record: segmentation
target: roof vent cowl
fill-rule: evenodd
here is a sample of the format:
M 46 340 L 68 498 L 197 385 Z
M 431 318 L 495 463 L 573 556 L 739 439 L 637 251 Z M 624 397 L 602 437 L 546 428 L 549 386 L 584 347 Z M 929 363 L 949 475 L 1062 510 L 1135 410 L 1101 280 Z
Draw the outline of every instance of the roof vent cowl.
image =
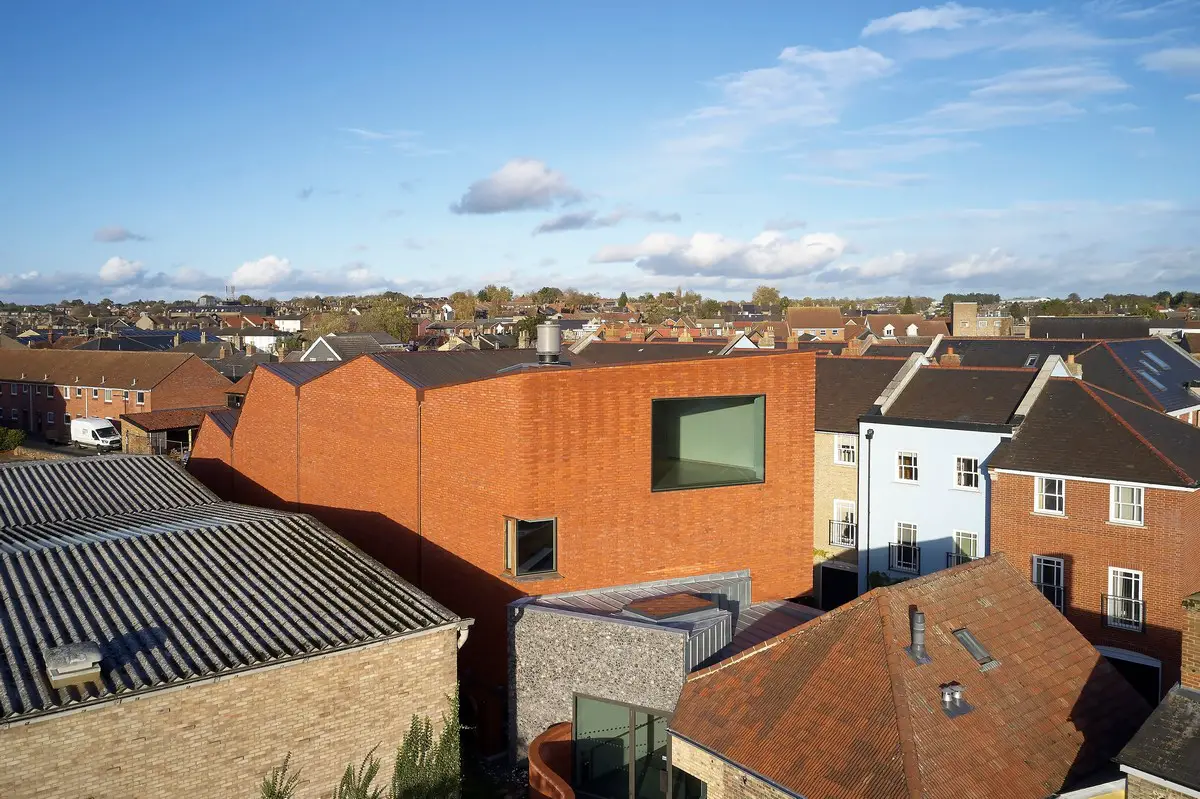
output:
M 84 686 L 87 682 L 100 684 L 102 654 L 98 644 L 92 640 L 46 648 L 44 652 L 47 677 L 52 687 L 61 688 L 72 686 Z
M 556 321 L 540 323 L 537 327 L 537 340 L 536 349 L 539 362 L 544 363 L 555 363 L 559 362 L 561 343 L 560 327 Z
M 910 610 L 910 646 L 905 648 L 913 661 L 919 665 L 923 665 L 931 662 L 931 658 L 928 656 L 925 643 L 926 639 L 926 623 L 924 614 L 913 606 Z

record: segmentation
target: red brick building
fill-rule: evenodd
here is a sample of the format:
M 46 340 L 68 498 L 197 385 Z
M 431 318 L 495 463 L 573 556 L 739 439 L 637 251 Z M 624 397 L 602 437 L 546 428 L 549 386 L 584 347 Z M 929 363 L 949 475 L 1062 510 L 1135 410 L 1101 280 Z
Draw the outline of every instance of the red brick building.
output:
M 812 588 L 812 451 L 815 356 L 807 353 L 602 366 L 535 366 L 529 350 L 365 354 L 347 363 L 260 364 L 240 412 L 218 411 L 204 420 L 190 464 L 191 471 L 226 499 L 310 512 L 454 610 L 478 619 L 463 653 L 463 687 L 491 730 L 501 730 L 507 682 L 505 606 L 520 597 L 747 568 L 753 575 L 756 601 L 805 594 Z
M 1180 601 L 1200 588 L 1200 431 L 1185 422 L 1075 378 L 1052 378 L 1011 440 L 1001 446 L 991 461 L 992 493 L 990 510 L 992 551 L 1005 552 L 1013 564 L 1028 570 L 1031 579 L 1083 634 L 1154 702 L 1179 679 L 1181 633 L 1185 619 Z
M 0 424 L 25 430 L 52 440 L 70 440 L 70 418 L 83 417 L 103 417 L 117 421 L 122 414 L 178 408 L 225 404 L 224 392 L 231 386 L 227 379 L 194 354 L 156 352 L 6 349 L 0 351 Z

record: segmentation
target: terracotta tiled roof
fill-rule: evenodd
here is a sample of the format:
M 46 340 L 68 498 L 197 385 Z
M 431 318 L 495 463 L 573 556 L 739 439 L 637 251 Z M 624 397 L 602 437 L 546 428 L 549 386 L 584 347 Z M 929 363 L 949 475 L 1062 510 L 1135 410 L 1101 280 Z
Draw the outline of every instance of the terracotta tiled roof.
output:
M 672 732 L 800 796 L 848 799 L 989 799 L 996 796 L 1045 797 L 1110 761 L 1150 712 L 1143 699 L 1052 605 L 1001 554 L 869 593 L 821 617 L 688 677 L 671 723 Z M 908 654 L 910 605 L 926 615 L 928 664 L 918 665 Z M 958 681 L 972 710 L 953 718 L 941 710 L 939 686 Z M 997 663 L 984 668 L 952 633 L 966 627 Z
M 207 412 L 218 410 L 223 410 L 225 406 L 202 406 L 204 407 L 172 409 L 120 415 L 122 420 L 148 432 L 154 432 L 194 427 L 198 428 Z
M 844 320 L 839 307 L 809 306 L 811 307 L 788 307 L 787 312 L 787 324 L 792 329 L 841 329 L 844 325 Z
M 0 381 L 22 381 L 67 385 L 98 386 L 126 389 L 151 389 L 195 355 L 183 353 L 108 351 L 57 350 L 0 350 Z

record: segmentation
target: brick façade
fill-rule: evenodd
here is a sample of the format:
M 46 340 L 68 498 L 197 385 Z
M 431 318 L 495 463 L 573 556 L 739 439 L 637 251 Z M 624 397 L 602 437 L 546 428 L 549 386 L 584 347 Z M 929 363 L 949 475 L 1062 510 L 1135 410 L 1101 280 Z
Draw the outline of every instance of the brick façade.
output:
M 153 799 L 166 796 L 185 796 L 191 799 L 228 799 L 257 796 L 260 780 L 290 752 L 292 767 L 302 771 L 297 799 L 329 798 L 347 764 L 358 765 L 375 746 L 386 771 L 415 714 L 430 718 L 439 730 L 456 682 L 457 629 L 453 626 L 378 644 L 172 690 L 153 691 L 135 700 L 107 703 L 82 712 L 68 712 L 24 725 L 0 726 L 0 747 L 5 765 L 0 771 L 0 795 L 8 799 L 39 799 L 43 797 L 88 797 L 92 799 Z
M 1135 776 L 1131 775 L 1127 777 L 1125 792 L 1125 799 L 1190 799 L 1190 795 L 1161 786 Z
M 501 731 L 507 674 L 506 606 L 517 597 L 748 568 L 753 574 L 756 601 L 797 596 L 811 591 L 814 356 L 808 353 L 555 370 L 524 370 L 485 380 L 418 390 L 366 355 L 299 387 L 260 372 L 252 384 L 230 448 L 207 418 L 188 468 L 229 500 L 293 507 L 312 514 L 461 615 L 477 619 L 463 653 L 464 706 L 483 715 L 483 726 Z M 650 412 L 653 398 L 760 394 L 766 394 L 766 473 L 762 484 L 654 493 L 650 489 Z M 548 579 L 517 579 L 504 572 L 504 517 L 558 518 L 558 575 Z
M 706 799 L 794 799 L 793 795 L 695 746 L 676 735 L 672 735 L 670 743 L 671 750 L 670 755 L 672 765 L 704 782 Z
M 829 522 L 835 519 L 835 500 L 846 500 L 854 503 L 857 509 L 858 470 L 856 465 L 843 465 L 835 462 L 835 446 L 840 434 L 818 431 L 814 435 L 813 483 L 814 487 L 813 520 L 813 549 L 814 591 L 821 597 L 821 580 L 822 564 L 833 563 L 844 566 L 857 573 L 857 550 L 839 547 L 830 543 Z M 858 439 L 853 433 L 847 436 Z
M 1149 655 L 1163 662 L 1161 685 L 1164 692 L 1180 679 L 1180 644 L 1185 617 L 1180 601 L 1200 588 L 1200 563 L 1194 554 L 1200 551 L 1200 495 L 1191 490 L 1171 490 L 1149 487 L 1144 492 L 1144 527 L 1109 523 L 1109 483 L 1066 479 L 1064 517 L 1034 513 L 1036 476 L 992 471 L 991 523 L 992 552 L 1005 552 L 1011 562 L 1031 576 L 1033 555 L 1053 556 L 1064 559 L 1066 616 L 1093 645 L 1112 647 Z M 1145 633 L 1108 628 L 1103 625 L 1102 596 L 1109 593 L 1108 567 L 1143 571 L 1143 598 L 1145 602 Z

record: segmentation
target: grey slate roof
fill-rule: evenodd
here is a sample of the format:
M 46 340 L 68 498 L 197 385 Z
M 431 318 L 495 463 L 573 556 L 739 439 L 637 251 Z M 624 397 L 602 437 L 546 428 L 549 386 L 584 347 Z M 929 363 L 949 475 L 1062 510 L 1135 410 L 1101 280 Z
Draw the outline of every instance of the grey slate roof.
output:
M 1108 342 L 1108 346 L 1122 363 L 1133 375 L 1159 406 L 1169 413 L 1200 405 L 1200 398 L 1191 392 L 1186 384 L 1193 380 L 1200 380 L 1200 363 L 1159 338 L 1150 338 L 1138 340 Z M 1142 402 L 1139 396 L 1130 398 Z M 1085 369 L 1084 377 L 1089 378 Z
M 339 650 L 458 622 L 458 617 L 338 537 L 310 516 L 220 502 L 167 459 L 147 456 L 110 456 L 51 463 L 11 465 L 0 470 L 21 511 L 7 516 L 33 521 L 0 528 L 0 724 L 148 691 Z M 53 689 L 45 676 L 45 649 L 83 641 L 96 641 L 102 654 L 100 687 Z M 143 464 L 147 488 L 138 492 L 137 509 L 114 511 L 112 503 L 97 509 L 84 499 L 59 502 L 47 485 L 63 486 L 69 476 L 97 496 L 123 496 L 131 486 L 112 479 L 113 468 L 128 471 Z
M 343 364 L 338 361 L 323 361 L 319 362 L 287 362 L 261 363 L 257 367 L 269 372 L 283 379 L 294 386 L 300 386 Z
M 358 355 L 382 352 L 389 348 L 399 348 L 403 343 L 389 334 L 381 332 L 369 332 L 367 333 L 349 333 L 323 336 L 321 339 L 327 347 L 334 351 L 341 360 L 346 361 Z
M 1120 764 L 1154 775 L 1192 790 L 1200 790 L 1200 691 L 1176 685 L 1116 758 Z

